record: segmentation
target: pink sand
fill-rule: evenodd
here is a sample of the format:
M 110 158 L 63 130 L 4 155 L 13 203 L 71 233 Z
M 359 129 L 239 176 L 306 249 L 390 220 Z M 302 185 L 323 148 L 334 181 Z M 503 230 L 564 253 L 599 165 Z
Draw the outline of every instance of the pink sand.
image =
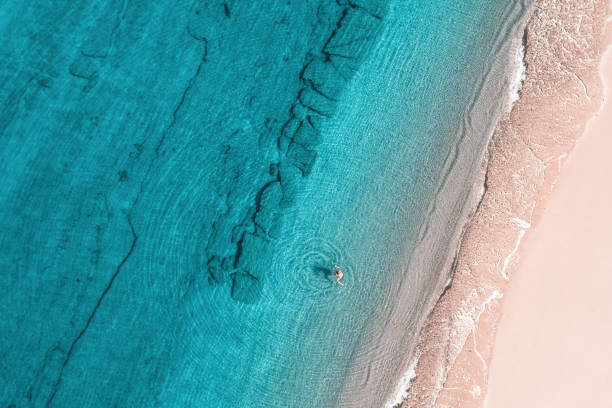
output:
M 587 123 L 600 108 L 603 97 L 599 68 L 603 50 L 612 42 L 612 22 L 606 30 L 606 19 L 611 13 L 612 0 L 537 0 L 527 25 L 524 63 L 527 71 L 520 98 L 509 113 L 499 123 L 488 150 L 484 193 L 475 213 L 466 227 L 455 262 L 452 284 L 441 296 L 421 331 L 419 344 L 411 354 L 411 362 L 416 362 L 414 379 L 410 383 L 402 408 L 482 408 L 485 401 L 494 341 L 503 304 L 507 299 L 506 292 L 524 255 L 524 244 L 533 246 L 544 240 L 532 234 L 542 218 L 554 184 L 558 179 L 563 162 L 585 130 Z M 531 318 L 536 327 L 518 329 L 514 334 L 501 334 L 507 348 L 504 353 L 500 339 L 497 356 L 504 355 L 510 365 L 520 360 L 520 371 L 512 381 L 504 376 L 511 368 L 497 368 L 493 379 L 499 396 L 488 404 L 489 408 L 534 406 L 554 408 L 558 405 L 537 402 L 529 397 L 520 401 L 512 399 L 534 384 L 536 378 L 564 389 L 570 389 L 585 375 L 573 366 L 565 372 L 573 381 L 560 383 L 557 375 L 563 371 L 562 357 L 569 357 L 569 346 L 552 333 L 546 340 L 538 330 L 555 321 L 571 331 L 577 316 L 603 326 L 612 327 L 600 317 L 601 307 L 583 312 L 583 291 L 588 290 L 586 298 L 605 303 L 605 291 L 608 287 L 603 280 L 590 289 L 581 288 L 578 283 L 570 284 L 565 291 L 557 287 L 561 278 L 583 279 L 599 270 L 589 263 L 604 259 L 585 252 L 580 246 L 588 247 L 601 237 L 573 232 L 563 241 L 571 249 L 562 251 L 557 248 L 541 260 L 543 267 L 534 266 L 532 271 L 521 271 L 522 275 L 543 279 L 525 313 L 515 320 L 520 323 Z M 556 202 L 580 204 L 587 207 L 565 215 L 559 222 L 561 232 L 567 232 L 570 222 L 588 217 L 599 208 L 587 194 L 576 188 L 565 195 L 575 200 L 554 198 Z M 519 349 L 522 340 L 527 345 L 542 344 L 547 353 L 560 343 L 561 351 L 554 349 L 541 372 L 527 364 L 541 357 Z M 576 175 L 577 182 L 591 186 L 611 186 L 612 182 L 605 175 L 612 175 L 608 168 L 597 176 Z M 595 147 L 599 156 L 585 159 L 601 171 L 605 162 L 612 162 L 611 144 Z M 558 252 L 587 255 L 572 266 L 568 260 L 557 262 Z M 564 306 L 558 306 L 550 299 L 540 300 L 550 292 Z M 546 398 L 556 393 L 537 384 Z M 603 366 L 611 361 L 608 355 L 598 354 Z M 544 249 L 527 249 L 530 258 Z M 593 405 L 572 402 L 569 406 L 589 407 Z M 598 214 L 596 225 L 604 222 L 603 214 Z M 578 328 L 572 332 L 575 337 L 586 329 Z M 593 339 L 587 349 L 598 348 Z M 567 181 L 562 181 L 559 188 L 565 191 Z M 553 317 L 540 317 L 547 310 Z M 585 395 L 584 390 L 577 390 L 577 395 Z M 611 230 L 609 222 L 602 231 Z M 551 237 L 561 236 L 556 231 Z M 594 384 L 591 378 L 584 382 Z M 556 191 L 555 197 L 564 193 Z
M 489 391 L 485 401 L 485 408 L 528 407 L 590 407 L 612 407 L 612 279 L 612 49 L 608 49 L 601 67 L 602 76 L 605 86 L 605 101 L 598 116 L 589 122 L 585 133 L 565 165 L 540 221 L 527 235 L 520 250 L 521 260 L 505 294 L 489 375 Z

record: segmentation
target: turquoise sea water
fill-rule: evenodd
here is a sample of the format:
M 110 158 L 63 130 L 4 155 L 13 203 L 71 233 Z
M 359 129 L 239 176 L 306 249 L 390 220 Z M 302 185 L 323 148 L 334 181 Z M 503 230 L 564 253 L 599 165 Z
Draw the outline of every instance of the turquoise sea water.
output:
M 448 252 L 481 156 L 468 157 L 465 178 L 446 180 L 447 168 L 471 124 L 471 105 L 502 44 L 525 11 L 525 4 L 502 1 L 295 1 L 132 1 L 128 0 L 8 1 L 0 3 L 0 224 L 0 355 L 0 402 L 4 406 L 289 407 L 382 406 L 405 367 L 405 357 L 436 286 L 447 272 L 439 269 Z M 448 221 L 442 225 L 423 264 L 434 265 L 413 273 L 414 251 L 422 240 L 442 183 L 455 183 L 459 199 L 448 204 Z M 343 268 L 345 287 L 336 285 L 329 269 L 336 263 Z M 488 135 L 475 133 L 473 144 L 485 146 Z M 398 333 L 394 341 L 381 340 L 390 329 Z

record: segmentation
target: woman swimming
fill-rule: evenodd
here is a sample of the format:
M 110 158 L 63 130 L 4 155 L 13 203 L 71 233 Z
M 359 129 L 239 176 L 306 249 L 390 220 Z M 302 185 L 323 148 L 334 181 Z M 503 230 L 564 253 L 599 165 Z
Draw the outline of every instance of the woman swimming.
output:
M 344 286 L 342 282 L 339 281 L 343 278 L 343 274 L 339 266 L 337 265 L 334 266 L 335 270 L 334 276 L 336 276 L 337 277 L 336 281 L 339 285 Z

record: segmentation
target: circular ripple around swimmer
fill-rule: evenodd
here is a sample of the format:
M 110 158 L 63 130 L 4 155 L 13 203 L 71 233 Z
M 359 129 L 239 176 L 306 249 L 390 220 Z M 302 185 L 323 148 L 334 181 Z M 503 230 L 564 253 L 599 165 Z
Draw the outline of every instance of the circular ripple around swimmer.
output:
M 296 244 L 285 241 L 279 241 L 275 247 L 275 251 L 278 255 L 270 271 L 270 279 L 267 278 L 263 297 L 272 297 L 276 302 L 297 308 L 307 307 L 322 308 L 329 307 L 327 300 L 331 299 L 341 289 L 335 281 L 332 270 L 335 264 L 340 266 L 344 274 L 342 281 L 345 285 L 350 285 L 353 278 L 352 273 L 353 267 L 351 262 L 333 242 L 321 237 L 313 237 Z

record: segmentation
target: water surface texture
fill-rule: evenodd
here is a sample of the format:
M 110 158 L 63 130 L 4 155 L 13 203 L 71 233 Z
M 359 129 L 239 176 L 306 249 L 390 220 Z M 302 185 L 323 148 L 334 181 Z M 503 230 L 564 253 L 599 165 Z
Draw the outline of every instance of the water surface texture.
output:
M 406 366 L 406 358 L 432 295 L 449 274 L 444 267 L 479 168 L 505 80 L 490 80 L 527 8 L 520 2 L 482 0 L 394 1 L 161 1 L 99 0 L 43 1 L 5 0 L 0 6 L 0 257 L 2 276 L 0 287 L 0 402 L 3 406 L 326 407 L 382 407 Z M 329 271 L 335 263 L 343 267 L 345 287 L 337 286 Z M 491 96 L 485 110 L 477 109 L 484 94 Z

